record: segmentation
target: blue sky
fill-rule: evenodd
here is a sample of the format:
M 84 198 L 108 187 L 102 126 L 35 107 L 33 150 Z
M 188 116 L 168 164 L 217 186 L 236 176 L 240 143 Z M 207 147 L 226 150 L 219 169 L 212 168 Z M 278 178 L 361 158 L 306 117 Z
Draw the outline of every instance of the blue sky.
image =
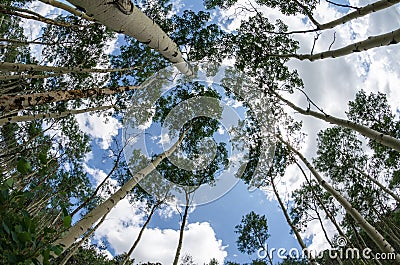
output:
M 183 243 L 183 251 L 190 251 L 196 260 L 209 259 L 216 256 L 219 260 L 242 262 L 249 262 L 253 257 L 239 253 L 235 243 L 237 236 L 234 232 L 235 225 L 239 224 L 242 216 L 252 211 L 267 216 L 270 235 L 268 246 L 276 248 L 283 247 L 287 249 L 298 247 L 298 243 L 289 232 L 289 227 L 271 193 L 258 190 L 249 193 L 245 184 L 239 182 L 234 188 L 220 198 L 206 204 L 197 206 L 189 215 L 186 236 Z M 400 51 L 397 45 L 389 48 L 375 49 L 361 54 L 351 55 L 344 58 L 326 60 L 312 63 L 293 60 L 288 63 L 290 69 L 297 69 L 305 84 L 305 89 L 310 97 L 330 114 L 343 117 L 347 105 L 347 101 L 353 99 L 357 90 L 363 89 L 369 92 L 385 92 L 394 110 L 400 106 L 400 92 L 397 87 L 400 82 Z M 83 114 L 76 116 L 81 129 L 93 137 L 91 154 L 86 157 L 87 172 L 92 176 L 93 184 L 98 184 L 112 168 L 109 149 L 115 145 L 113 138 L 120 140 L 122 125 L 112 119 L 107 122 L 103 118 Z M 151 261 L 160 260 L 167 264 L 176 247 L 180 221 L 178 213 L 171 207 L 154 216 L 134 256 L 140 259 Z M 333 31 L 329 31 L 321 35 L 314 51 L 326 49 L 331 44 L 334 31 L 337 39 L 332 48 L 342 46 L 352 41 L 365 39 L 367 36 L 381 34 L 399 26 L 400 20 L 398 8 L 393 8 L 387 11 L 381 12 L 339 27 Z M 105 237 L 110 244 L 109 252 L 118 254 L 129 249 L 144 219 L 143 213 L 139 211 L 140 205 L 129 206 L 124 200 L 115 209 L 96 233 L 95 240 Z M 302 151 L 309 159 L 315 155 L 315 134 L 329 125 L 293 113 L 296 119 L 303 121 L 307 135 Z M 280 193 L 284 196 L 302 183 L 300 172 L 290 167 L 282 182 L 278 185 Z M 314 240 L 305 241 L 313 248 L 322 249 L 327 246 L 318 224 L 312 222 L 303 236 Z M 341 15 L 339 12 L 347 12 L 347 9 L 330 7 L 325 1 L 321 1 L 321 5 L 314 14 L 319 21 L 328 21 Z M 215 14 L 215 20 L 231 30 L 238 26 L 241 18 L 229 10 Z M 202 9 L 201 1 L 175 0 L 175 4 L 181 12 L 186 9 L 198 11 Z M 300 52 L 309 52 L 314 38 L 313 34 L 297 36 L 302 48 Z M 55 10 L 36 2 L 31 6 L 43 15 L 58 14 Z M 303 28 L 310 25 L 303 25 L 304 18 L 285 18 L 291 28 Z M 26 35 L 33 36 L 40 34 L 40 27 L 33 23 L 25 24 Z M 260 10 L 273 19 L 280 18 L 279 13 L 274 10 Z M 296 95 L 286 96 L 298 104 L 304 104 L 304 98 Z M 352 5 L 365 5 L 368 1 L 360 0 L 350 0 Z M 122 220 L 131 222 L 131 227 L 124 227 Z M 112 42 L 111 47 L 118 46 Z M 335 2 L 346 3 L 338 0 Z

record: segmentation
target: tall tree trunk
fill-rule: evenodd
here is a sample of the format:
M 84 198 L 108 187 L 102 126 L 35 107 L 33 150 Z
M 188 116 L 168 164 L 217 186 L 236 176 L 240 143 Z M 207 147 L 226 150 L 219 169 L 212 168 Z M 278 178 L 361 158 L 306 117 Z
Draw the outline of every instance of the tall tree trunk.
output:
M 295 234 L 296 238 L 305 254 L 307 257 L 310 264 L 317 264 L 315 261 L 314 257 L 312 255 L 308 250 L 306 245 L 302 239 L 301 236 L 291 220 L 289 215 L 283 202 L 281 199 L 274 183 L 274 180 L 272 176 L 270 176 L 270 180 L 273 191 L 284 214 L 286 220 L 288 224 L 291 228 L 292 230 Z
M 52 45 L 56 44 L 56 42 L 52 43 L 46 42 L 42 42 L 34 40 L 33 41 L 29 41 L 14 39 L 0 38 L 0 42 L 3 42 L 12 43 L 16 45 L 28 45 L 32 44 L 43 45 Z
M 38 0 L 46 4 L 52 5 L 53 6 L 64 10 L 76 16 L 80 17 L 89 21 L 94 21 L 94 19 L 93 18 L 70 6 L 58 1 L 54 0 Z
M 33 11 L 26 9 L 20 8 L 13 6 L 9 6 L 1 4 L 0 5 L 0 12 L 3 14 L 7 14 L 27 19 L 39 21 L 47 24 L 59 26 L 64 27 L 81 28 L 87 26 L 81 25 L 76 25 L 72 24 L 47 18 Z
M 111 69 L 87 68 L 77 67 L 69 67 L 47 66 L 31 64 L 16 63 L 4 62 L 0 62 L 0 70 L 3 71 L 13 72 L 34 71 L 48 72 L 63 73 L 103 73 L 120 72 L 138 69 L 138 67 L 123 68 Z
M 287 142 L 278 135 L 278 139 L 288 147 L 292 152 L 298 156 L 311 172 L 321 186 L 329 193 L 345 208 L 346 212 L 350 215 L 375 243 L 379 248 L 382 251 L 386 253 L 396 253 L 396 257 L 396 261 L 400 263 L 400 255 L 395 252 L 394 248 L 390 245 L 382 235 L 370 224 L 366 221 L 363 217 L 345 198 L 323 179 L 315 169 L 301 153 L 294 148 Z
M 327 216 L 335 227 L 339 234 L 341 236 L 346 239 L 347 242 L 349 242 L 350 246 L 354 248 L 354 246 L 352 242 L 350 240 L 345 234 L 342 229 L 339 225 L 336 220 L 332 214 L 326 207 L 319 196 L 317 195 L 312 187 L 310 180 L 307 177 L 303 169 L 300 164 L 296 161 L 295 162 L 296 164 L 302 173 L 308 185 L 311 189 L 312 193 L 314 197 L 317 201 L 320 206 L 326 214 Z
M 7 124 L 20 122 L 24 122 L 42 119 L 49 118 L 58 119 L 71 115 L 75 115 L 90 112 L 97 111 L 101 111 L 111 109 L 115 106 L 111 105 L 109 106 L 103 106 L 85 109 L 77 110 L 70 110 L 62 112 L 42 113 L 29 115 L 19 116 L 13 116 L 6 118 L 4 118 L 0 119 L 0 126 L 6 125 Z
M 184 211 L 184 214 L 182 218 L 182 224 L 181 222 L 179 237 L 178 244 L 175 255 L 173 263 L 173 265 L 178 265 L 181 249 L 182 248 L 184 229 L 185 227 L 188 214 L 189 207 L 189 195 L 186 191 L 186 203 Z
M 85 10 L 85 13 L 96 20 L 114 31 L 128 35 L 147 45 L 162 54 L 166 59 L 175 64 L 178 69 L 185 75 L 191 76 L 193 73 L 189 65 L 184 59 L 177 45 L 153 20 L 148 17 L 141 11 L 129 0 L 118 0 L 114 1 L 104 0 L 67 0 L 81 10 Z
M 154 213 L 159 206 L 160 206 L 161 202 L 159 202 L 152 206 L 151 210 L 146 220 L 146 221 L 141 228 L 139 233 L 135 241 L 127 253 L 125 257 L 121 263 L 121 265 L 125 265 L 129 260 L 131 255 L 137 246 L 141 239 L 145 229 L 149 223 Z
M 393 137 L 374 130 L 366 126 L 358 124 L 348 120 L 339 118 L 329 115 L 307 109 L 307 110 L 301 108 L 297 106 L 288 100 L 284 98 L 275 91 L 268 90 L 278 98 L 285 103 L 294 110 L 304 115 L 308 115 L 342 127 L 347 128 L 354 130 L 367 137 L 381 144 L 391 148 L 399 152 L 400 152 L 400 140 Z
M 96 226 L 89 231 L 81 240 L 72 245 L 68 252 L 60 262 L 59 265 L 65 265 L 68 261 L 76 252 L 83 243 L 100 227 L 105 220 L 109 212 L 107 212 L 96 225 Z
M 18 80 L 27 78 L 28 79 L 43 79 L 52 77 L 59 76 L 63 75 L 63 73 L 54 73 L 52 74 L 46 74 L 42 75 L 28 74 L 10 75 L 0 75 L 0 79 L 1 81 L 12 80 Z M 5 94 L 4 92 L 3 94 Z
M 400 29 L 398 29 L 393 31 L 383 34 L 375 36 L 371 36 L 364 40 L 346 46 L 338 49 L 326 51 L 320 53 L 312 54 L 269 54 L 268 56 L 272 57 L 291 58 L 295 58 L 301 60 L 306 60 L 313 61 L 328 58 L 335 58 L 348 55 L 354 53 L 368 50 L 374 48 L 396 44 L 400 42 Z
M 307 11 L 309 10 L 296 0 L 294 0 L 306 13 L 308 17 L 313 23 L 317 28 L 313 30 L 295 31 L 289 32 L 290 34 L 297 33 L 302 33 L 316 31 L 331 29 L 337 26 L 341 25 L 350 21 L 367 15 L 371 13 L 379 11 L 390 7 L 400 2 L 399 0 L 381 0 L 367 5 L 363 7 L 360 7 L 356 10 L 345 15 L 339 18 L 326 23 L 321 24 L 317 22 L 310 12 Z
M 90 229 L 96 221 L 100 219 L 106 213 L 112 209 L 120 201 L 136 186 L 138 182 L 144 178 L 154 170 L 160 163 L 164 159 L 172 154 L 177 148 L 182 141 L 187 131 L 187 129 L 180 137 L 176 143 L 168 150 L 164 152 L 151 162 L 149 165 L 138 172 L 117 191 L 106 200 L 100 204 L 95 208 L 87 214 L 79 221 L 65 232 L 65 235 L 59 239 L 53 244 L 60 245 L 64 246 L 64 250 L 70 247 L 74 242 L 77 239 L 84 233 Z
M 62 101 L 84 99 L 93 97 L 98 96 L 104 96 L 113 95 L 124 92 L 140 88 L 140 86 L 125 86 L 127 87 L 107 88 L 93 88 L 81 90 L 62 90 L 22 95 L 16 95 L 12 96 L 8 95 L 0 95 L 0 111 L 7 113 L 11 111 L 24 109 L 28 107 L 32 107 Z
M 386 187 L 377 180 L 366 173 L 360 169 L 354 166 L 353 168 L 358 172 L 364 177 L 375 184 L 382 190 L 388 194 L 395 200 L 400 204 L 400 197 L 397 195 L 392 191 L 388 188 Z
M 350 13 L 342 17 L 327 23 L 321 24 L 319 25 L 318 29 L 321 30 L 330 29 L 353 20 L 369 14 L 375 12 L 388 8 L 400 2 L 399 0 L 381 0 L 357 9 L 357 10 Z

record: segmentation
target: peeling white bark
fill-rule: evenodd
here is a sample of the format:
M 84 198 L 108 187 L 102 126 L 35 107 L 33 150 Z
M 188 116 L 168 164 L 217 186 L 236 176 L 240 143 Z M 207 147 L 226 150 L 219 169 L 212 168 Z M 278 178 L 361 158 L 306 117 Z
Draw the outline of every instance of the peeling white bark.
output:
M 304 115 L 308 115 L 342 127 L 351 129 L 358 132 L 368 138 L 393 149 L 400 152 L 400 140 L 393 137 L 374 130 L 366 126 L 358 124 L 348 120 L 342 119 L 329 115 L 314 111 L 310 110 L 306 110 L 301 108 L 284 98 L 274 91 L 270 92 L 294 110 Z
M 365 6 L 342 17 L 327 23 L 318 25 L 318 29 L 322 30 L 329 29 L 333 28 L 337 26 L 348 22 L 354 19 L 356 19 L 369 14 L 375 12 L 388 8 L 400 2 L 400 0 L 381 0 Z
M 67 1 L 76 6 L 80 10 L 84 10 L 87 15 L 94 18 L 98 22 L 119 33 L 122 33 L 130 36 L 147 45 L 162 54 L 166 59 L 175 64 L 178 69 L 184 74 L 190 76 L 193 74 L 189 64 L 184 59 L 177 45 L 163 30 L 132 3 L 125 5 L 125 2 L 131 2 L 119 0 L 115 1 L 103 0 L 69 0 Z
M 82 90 L 65 90 L 51 91 L 40 93 L 29 94 L 21 95 L 0 95 L 0 111 L 4 113 L 8 113 L 16 110 L 20 110 L 40 105 L 62 101 L 73 100 L 88 98 L 96 96 L 105 96 L 112 95 L 132 90 L 140 89 L 140 86 L 125 86 L 127 87 L 109 88 L 94 88 Z
M 93 21 L 95 20 L 91 17 L 68 5 L 58 1 L 54 0 L 38 0 L 46 4 L 52 5 L 53 6 L 64 10 L 76 16 L 80 17 L 89 21 Z
M 111 106 L 102 106 L 93 108 L 77 110 L 70 110 L 62 112 L 42 113 L 30 115 L 18 116 L 13 116 L 5 118 L 0 119 L 0 126 L 11 123 L 24 122 L 42 119 L 49 118 L 58 119 L 71 115 L 75 115 L 90 112 L 97 111 L 101 111 L 109 109 L 111 109 L 115 106 L 109 105 Z
M 120 72 L 138 69 L 138 67 L 123 68 L 113 69 L 88 68 L 76 67 L 64 67 L 50 66 L 46 66 L 31 64 L 14 63 L 4 62 L 0 62 L 0 71 L 5 72 L 13 72 L 36 71 L 50 72 L 61 73 L 101 73 Z M 8 79 L 3 77 L 2 80 L 6 80 Z
M 367 39 L 359 42 L 354 43 L 339 49 L 328 51 L 323 52 L 311 55 L 306 54 L 296 55 L 294 57 L 300 60 L 308 60 L 313 61 L 326 58 L 334 58 L 343 56 L 358 52 L 365 51 L 374 48 L 383 46 L 387 46 L 400 43 L 400 29 L 384 34 L 375 36 L 371 36 Z

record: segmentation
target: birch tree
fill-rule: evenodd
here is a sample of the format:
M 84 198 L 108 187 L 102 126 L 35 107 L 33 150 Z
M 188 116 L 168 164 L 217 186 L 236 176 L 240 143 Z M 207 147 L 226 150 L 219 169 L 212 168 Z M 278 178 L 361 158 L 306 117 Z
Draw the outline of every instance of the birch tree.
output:
M 77 6 L 87 14 L 92 17 L 97 21 L 105 25 L 116 32 L 125 34 L 131 36 L 140 42 L 145 43 L 150 47 L 156 50 L 168 60 L 177 65 L 178 69 L 183 73 L 188 75 L 192 75 L 192 71 L 182 56 L 178 46 L 164 33 L 160 27 L 138 9 L 134 4 L 129 1 L 117 1 L 110 6 L 107 1 L 79 1 L 71 0 L 70 3 Z
M 390 32 L 386 32 L 382 34 L 374 36 L 370 36 L 364 40 L 350 44 L 340 48 L 316 53 L 313 52 L 315 43 L 310 54 L 299 54 L 297 52 L 287 52 L 277 49 L 278 47 L 272 40 L 278 38 L 281 45 L 286 46 L 289 44 L 288 39 L 293 41 L 291 35 L 297 33 L 318 32 L 319 35 L 323 30 L 330 29 L 352 20 L 369 14 L 373 12 L 389 8 L 399 2 L 397 1 L 382 0 L 360 8 L 336 20 L 322 24 L 315 20 L 312 13 L 319 1 L 299 1 L 295 0 L 290 2 L 280 1 L 256 1 L 257 4 L 279 9 L 283 15 L 305 15 L 311 22 L 315 28 L 310 30 L 295 30 L 289 32 L 287 27 L 274 28 L 271 22 L 260 12 L 252 5 L 249 7 L 237 7 L 247 12 L 257 14 L 246 21 L 241 21 L 241 28 L 248 23 L 254 23 L 256 20 L 258 25 L 249 29 L 256 36 L 260 36 L 262 31 L 262 41 L 257 40 L 258 44 L 256 48 L 263 50 L 262 57 L 295 58 L 301 60 L 306 60 L 313 61 L 328 58 L 335 58 L 348 55 L 354 53 L 368 50 L 373 48 L 398 44 L 400 37 L 400 29 L 396 29 Z M 237 1 L 229 1 L 227 4 L 220 1 L 205 1 L 207 7 L 214 7 L 220 5 L 224 7 L 232 6 Z M 280 23 L 284 25 L 284 21 L 276 20 Z M 238 37 L 241 34 L 239 30 Z
M 395 252 L 395 250 L 379 232 L 368 222 L 364 218 L 347 200 L 330 185 L 323 179 L 315 169 L 300 152 L 295 149 L 286 141 L 279 137 L 279 140 L 283 143 L 297 156 L 298 156 L 311 172 L 321 186 L 325 189 L 345 208 L 347 212 L 368 235 L 375 243 L 379 248 L 382 251 L 386 253 L 396 253 L 396 261 L 400 261 L 400 255 Z
M 393 136 L 382 133 L 364 125 L 352 122 L 353 121 L 335 117 L 320 111 L 319 112 L 308 109 L 304 109 L 297 106 L 291 102 L 287 100 L 274 91 L 269 90 L 270 92 L 293 109 L 304 115 L 308 115 L 325 121 L 331 123 L 347 128 L 354 130 L 376 142 L 389 147 L 399 152 L 400 152 L 400 140 L 393 137 Z

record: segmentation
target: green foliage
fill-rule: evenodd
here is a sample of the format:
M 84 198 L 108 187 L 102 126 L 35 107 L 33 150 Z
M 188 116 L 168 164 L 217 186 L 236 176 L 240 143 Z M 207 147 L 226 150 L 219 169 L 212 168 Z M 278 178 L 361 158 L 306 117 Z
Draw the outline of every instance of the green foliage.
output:
M 283 260 L 283 261 L 278 263 L 278 265 L 306 265 L 310 263 L 305 259 L 301 259 L 300 257 L 299 259 L 288 257 Z
M 266 241 L 270 236 L 270 234 L 268 234 L 268 230 L 267 219 L 265 215 L 261 216 L 252 211 L 248 214 L 242 217 L 241 223 L 235 227 L 235 231 L 239 236 L 236 242 L 240 252 L 250 254 L 248 255 L 255 253 L 258 249 L 263 248 Z
M 224 51 L 225 49 L 225 44 L 228 34 L 223 32 L 217 24 L 208 24 L 211 16 L 210 13 L 201 11 L 197 13 L 190 10 L 185 10 L 181 16 L 175 15 L 172 18 L 172 23 L 174 30 L 171 35 L 171 37 L 181 48 L 187 55 L 189 61 L 194 61 L 207 60 L 214 63 L 219 62 L 227 55 Z
M 93 246 L 88 247 L 90 248 L 86 248 L 80 247 L 74 255 L 70 258 L 66 264 L 66 265 L 81 264 L 86 264 L 107 265 L 115 265 L 120 264 L 117 256 L 114 260 L 109 260 L 106 256 L 106 255 L 99 253 L 97 249 Z
M 57 231 L 50 227 L 42 227 L 39 218 L 35 218 L 25 209 L 25 205 L 29 202 L 33 195 L 30 191 L 14 191 L 14 186 L 10 179 L 0 185 L 0 218 L 0 262 L 3 264 L 39 264 L 38 257 L 43 256 L 43 264 L 49 264 L 50 252 L 60 254 L 62 249 L 58 246 L 52 246 L 50 243 L 56 235 Z
M 219 7 L 223 9 L 227 9 L 232 6 L 238 1 L 236 0 L 203 0 L 204 4 L 207 9 L 211 9 L 217 7 Z
M 288 15 L 295 15 L 300 13 L 306 15 L 308 11 L 311 13 L 319 2 L 318 0 L 299 0 L 297 4 L 296 1 L 290 1 L 268 0 L 256 0 L 257 4 L 266 6 L 272 8 L 278 8 L 283 14 Z M 207 9 L 210 9 L 218 7 L 222 9 L 227 9 L 231 7 L 238 2 L 235 0 L 203 0 L 204 4 Z M 304 6 L 304 9 L 300 6 Z
M 28 161 L 24 158 L 22 157 L 18 159 L 17 163 L 16 168 L 18 172 L 25 175 L 31 171 L 31 167 L 29 161 Z
M 400 117 L 394 114 L 389 105 L 385 94 L 379 92 L 376 94 L 372 93 L 368 95 L 362 90 L 356 94 L 355 100 L 349 102 L 349 110 L 347 113 L 348 118 L 352 121 L 367 126 L 384 134 L 389 135 L 398 139 L 400 138 Z M 373 162 L 375 168 L 382 170 L 382 168 L 389 169 L 391 176 L 390 185 L 391 189 L 400 185 L 399 179 L 400 171 L 400 153 L 392 149 L 382 145 L 372 140 L 369 140 L 368 145 L 374 151 Z

